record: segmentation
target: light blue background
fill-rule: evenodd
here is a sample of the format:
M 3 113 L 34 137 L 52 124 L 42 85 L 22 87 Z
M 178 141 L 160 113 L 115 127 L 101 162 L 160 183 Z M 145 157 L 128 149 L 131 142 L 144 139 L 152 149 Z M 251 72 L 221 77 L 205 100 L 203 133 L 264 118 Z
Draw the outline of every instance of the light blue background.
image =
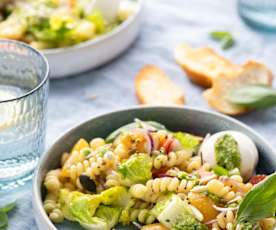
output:
M 188 105 L 209 109 L 201 94 L 203 89 L 191 83 L 176 64 L 173 58 L 173 49 L 180 42 L 185 41 L 196 46 L 210 46 L 214 48 L 220 53 L 237 63 L 242 63 L 248 59 L 255 59 L 266 63 L 276 74 L 276 35 L 265 35 L 252 30 L 243 23 L 237 13 L 236 1 L 206 0 L 146 0 L 145 8 L 141 33 L 135 44 L 124 54 L 109 64 L 90 72 L 66 79 L 51 81 L 49 103 L 47 138 L 47 146 L 51 145 L 56 138 L 71 127 L 87 119 L 104 112 L 138 104 L 134 92 L 134 78 L 139 69 L 147 64 L 155 64 L 164 69 L 169 76 L 183 88 Z M 17 198 L 18 208 L 10 216 L 10 230 L 36 230 L 31 203 L 31 187 L 30 183 L 24 187 L 5 195 L 1 195 L 0 203 Z M 276 147 L 275 137 L 276 131 L 276 108 L 252 113 L 239 118 L 239 119 L 252 127 L 265 136 L 272 145 Z M 232 32 L 237 41 L 236 46 L 227 51 L 222 51 L 219 46 L 209 38 L 208 33 L 215 30 L 228 30 Z M 96 97 L 93 101 L 88 97 Z

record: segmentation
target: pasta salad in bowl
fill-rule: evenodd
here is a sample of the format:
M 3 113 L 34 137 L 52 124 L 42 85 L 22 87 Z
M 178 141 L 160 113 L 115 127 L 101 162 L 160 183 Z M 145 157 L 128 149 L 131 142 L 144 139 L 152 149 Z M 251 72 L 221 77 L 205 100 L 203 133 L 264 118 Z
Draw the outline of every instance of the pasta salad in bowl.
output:
M 276 188 L 276 174 L 272 172 L 271 175 L 254 174 L 259 158 L 258 149 L 251 137 L 240 131 L 225 130 L 210 134 L 201 135 L 195 134 L 178 129 L 171 130 L 163 124 L 156 121 L 135 119 L 134 122 L 128 123 L 105 136 L 90 138 L 81 138 L 69 149 L 61 154 L 58 166 L 46 172 L 41 181 L 44 187 L 43 207 L 52 222 L 57 224 L 68 221 L 78 223 L 84 229 L 115 230 L 127 229 L 158 230 L 223 229 L 229 230 L 258 229 L 267 230 L 275 228 Z
M 142 6 L 142 0 L 2 0 L 0 3 L 0 38 L 18 40 L 25 42 L 42 51 L 48 59 L 51 71 L 51 78 L 65 77 L 83 72 L 103 64 L 114 58 L 127 49 L 137 36 L 139 31 Z

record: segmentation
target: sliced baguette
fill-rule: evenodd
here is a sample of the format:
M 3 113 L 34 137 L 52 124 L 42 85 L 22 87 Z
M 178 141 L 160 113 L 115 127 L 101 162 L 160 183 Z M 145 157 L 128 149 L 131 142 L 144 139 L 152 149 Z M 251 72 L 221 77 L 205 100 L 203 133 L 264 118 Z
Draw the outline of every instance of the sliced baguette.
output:
M 244 64 L 242 69 L 239 74 L 236 74 L 231 76 L 222 74 L 214 79 L 212 88 L 205 90 L 203 94 L 204 98 L 206 99 L 210 106 L 220 112 L 230 115 L 240 115 L 250 111 L 250 110 L 240 106 L 230 103 L 226 98 L 229 92 L 234 89 L 244 85 L 253 84 L 257 84 L 272 85 L 272 81 L 273 77 L 271 72 L 265 65 L 258 63 L 254 61 L 249 61 Z
M 152 65 L 148 65 L 142 68 L 136 77 L 135 81 L 135 85 L 136 93 L 138 99 L 141 104 L 162 105 L 174 105 L 172 104 L 179 105 L 184 104 L 184 95 L 182 89 L 177 85 L 170 80 L 160 68 Z
M 174 56 L 176 61 L 182 68 L 186 73 L 189 78 L 194 82 L 204 87 L 211 87 L 214 78 L 215 78 L 223 73 L 228 73 L 226 74 L 232 75 L 240 71 L 241 67 L 240 65 L 237 65 L 222 57 L 215 53 L 215 51 L 210 48 L 206 47 L 202 48 L 193 48 L 186 44 L 181 44 L 176 47 L 174 52 Z

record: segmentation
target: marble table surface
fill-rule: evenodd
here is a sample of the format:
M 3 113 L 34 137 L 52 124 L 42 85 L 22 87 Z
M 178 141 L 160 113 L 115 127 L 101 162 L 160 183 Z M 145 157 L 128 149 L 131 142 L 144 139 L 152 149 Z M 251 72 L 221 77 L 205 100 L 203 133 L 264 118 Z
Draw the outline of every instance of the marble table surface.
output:
M 264 62 L 276 73 L 276 34 L 263 34 L 248 27 L 240 18 L 237 12 L 237 2 L 233 0 L 226 1 L 216 0 L 195 0 L 191 1 L 185 0 L 151 0 L 145 2 L 143 24 L 140 35 L 136 41 L 129 50 L 113 61 L 97 69 L 79 75 L 50 82 L 50 91 L 48 109 L 47 148 L 51 145 L 57 137 L 71 127 L 85 120 L 101 113 L 138 104 L 134 91 L 134 78 L 139 69 L 147 64 L 155 64 L 164 69 L 169 76 L 182 87 L 185 92 L 187 105 L 210 109 L 201 96 L 203 89 L 191 83 L 175 62 L 173 58 L 173 49 L 180 42 L 185 41 L 196 46 L 211 46 L 220 53 L 237 63 L 242 63 L 249 59 L 253 59 Z M 31 182 L 19 189 L 5 194 L 0 194 L 0 204 L 17 198 L 17 209 L 10 214 L 9 230 L 37 230 L 33 215 L 31 200 Z M 276 108 L 251 113 L 238 119 L 255 129 L 269 141 L 276 148 Z M 208 33 L 215 30 L 230 30 L 236 40 L 236 45 L 230 50 L 222 51 L 218 44 L 209 39 Z

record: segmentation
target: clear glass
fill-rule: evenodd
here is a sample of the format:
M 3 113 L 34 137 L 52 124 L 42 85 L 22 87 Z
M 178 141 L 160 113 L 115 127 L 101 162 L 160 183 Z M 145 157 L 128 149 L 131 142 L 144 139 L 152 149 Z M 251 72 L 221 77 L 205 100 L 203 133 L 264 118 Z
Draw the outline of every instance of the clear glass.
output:
M 6 40 L 0 40 L 0 191 L 16 187 L 23 184 L 31 178 L 34 169 L 38 161 L 40 155 L 44 150 L 45 133 L 46 123 L 46 108 L 48 93 L 48 79 L 49 69 L 47 61 L 42 54 L 24 43 Z
M 239 0 L 238 6 L 239 12 L 242 18 L 249 24 L 261 30 L 270 31 L 275 31 L 276 33 L 276 0 Z

